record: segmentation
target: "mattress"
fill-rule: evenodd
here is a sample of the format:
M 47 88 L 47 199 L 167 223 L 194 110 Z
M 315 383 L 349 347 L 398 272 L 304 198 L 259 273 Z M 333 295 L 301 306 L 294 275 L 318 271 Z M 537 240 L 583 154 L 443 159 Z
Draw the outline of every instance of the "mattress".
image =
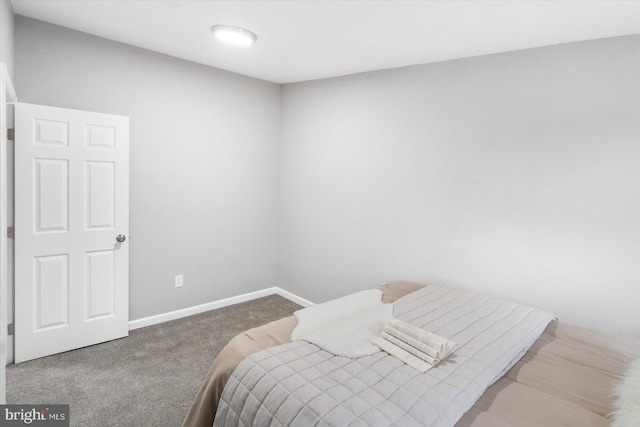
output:
M 491 386 L 455 426 L 519 426 L 560 425 L 605 426 L 611 422 L 608 414 L 612 411 L 613 397 L 613 388 L 622 376 L 631 361 L 640 356 L 640 341 L 606 335 L 589 329 L 554 321 L 519 361 L 500 379 Z M 242 333 L 233 339 L 215 360 L 200 389 L 183 425 L 187 427 L 212 425 L 222 391 L 233 371 L 242 360 L 258 351 L 290 342 L 291 331 L 296 327 L 296 318 L 291 316 Z M 391 302 L 422 287 L 418 284 L 405 282 L 395 282 L 381 286 L 384 302 Z

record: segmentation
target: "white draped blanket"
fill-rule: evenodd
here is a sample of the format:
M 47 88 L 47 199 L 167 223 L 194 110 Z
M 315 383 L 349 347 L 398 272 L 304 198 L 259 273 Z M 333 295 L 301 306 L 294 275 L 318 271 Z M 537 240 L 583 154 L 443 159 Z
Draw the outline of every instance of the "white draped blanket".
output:
M 378 289 L 372 289 L 359 292 L 311 307 L 299 310 L 294 313 L 299 323 L 291 334 L 292 341 L 301 340 L 310 342 L 335 355 L 353 358 L 374 354 L 380 349 L 370 343 L 371 339 L 380 336 L 386 322 L 393 318 L 393 305 L 382 303 L 382 291 Z
M 632 362 L 623 378 L 616 388 L 616 393 L 617 398 L 614 404 L 615 409 L 613 413 L 614 421 L 610 427 L 628 427 L 640 425 L 640 358 Z
M 455 341 L 457 345 L 453 354 L 429 371 L 422 373 L 383 352 L 354 359 L 336 356 L 306 342 L 298 341 L 260 351 L 245 359 L 236 369 L 224 389 L 216 415 L 214 426 L 299 426 L 320 425 L 343 426 L 453 426 L 490 386 L 515 364 L 540 335 L 554 316 L 541 310 L 465 290 L 429 285 L 394 302 L 394 313 L 397 318 Z

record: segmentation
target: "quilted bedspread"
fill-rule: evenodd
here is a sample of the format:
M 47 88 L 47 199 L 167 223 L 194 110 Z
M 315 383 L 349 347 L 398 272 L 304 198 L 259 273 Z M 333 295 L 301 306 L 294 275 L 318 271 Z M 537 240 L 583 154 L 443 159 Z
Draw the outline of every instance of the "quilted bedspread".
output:
M 214 426 L 287 426 L 291 425 L 372 426 L 453 426 L 475 402 L 485 390 L 515 364 L 540 335 L 554 316 L 547 312 L 474 292 L 441 286 L 430 285 L 394 302 L 394 315 L 400 319 L 458 342 L 453 354 L 435 368 L 423 373 L 382 352 L 354 359 L 335 356 L 310 343 L 298 341 L 260 351 L 245 359 L 234 372 L 224 390 L 215 419 Z

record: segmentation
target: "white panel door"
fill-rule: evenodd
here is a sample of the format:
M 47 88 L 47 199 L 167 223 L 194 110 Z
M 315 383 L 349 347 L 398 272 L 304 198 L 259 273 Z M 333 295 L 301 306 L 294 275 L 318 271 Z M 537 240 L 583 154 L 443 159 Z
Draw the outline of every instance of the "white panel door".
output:
M 123 337 L 128 335 L 128 233 L 129 121 L 128 117 L 21 103 L 16 105 L 15 144 L 15 363 Z

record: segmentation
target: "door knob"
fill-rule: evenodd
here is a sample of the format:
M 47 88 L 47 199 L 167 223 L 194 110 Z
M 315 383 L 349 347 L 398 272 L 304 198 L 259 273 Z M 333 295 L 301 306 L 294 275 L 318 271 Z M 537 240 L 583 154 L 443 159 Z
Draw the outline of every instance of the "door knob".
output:
M 116 241 L 120 243 L 124 242 L 126 240 L 126 236 L 121 234 L 116 237 Z

